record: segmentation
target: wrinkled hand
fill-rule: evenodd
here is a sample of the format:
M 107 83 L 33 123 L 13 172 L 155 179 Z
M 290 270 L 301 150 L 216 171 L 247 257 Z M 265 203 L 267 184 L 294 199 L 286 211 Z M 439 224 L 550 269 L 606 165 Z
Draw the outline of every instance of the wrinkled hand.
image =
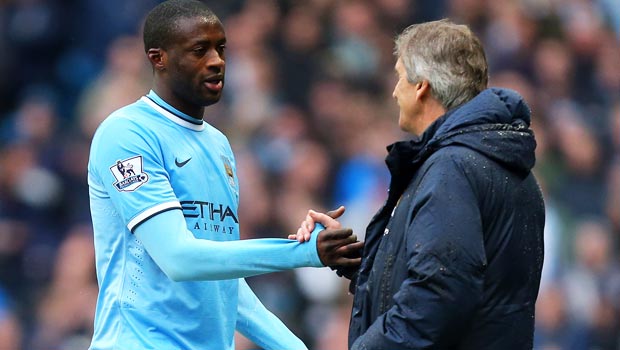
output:
M 319 257 L 323 265 L 336 268 L 344 267 L 356 269 L 360 265 L 361 261 L 360 251 L 363 247 L 363 242 L 357 241 L 357 237 L 353 234 L 351 228 L 328 228 L 319 232 L 317 240 L 317 249 Z
M 321 223 L 324 227 L 329 228 L 337 229 L 341 228 L 341 224 L 336 219 L 340 217 L 345 211 L 345 206 L 340 206 L 339 208 L 327 212 L 326 214 L 317 212 L 310 209 L 306 217 L 302 222 L 296 234 L 290 234 L 287 238 L 296 240 L 302 243 L 310 240 L 311 233 L 315 227 L 315 223 Z

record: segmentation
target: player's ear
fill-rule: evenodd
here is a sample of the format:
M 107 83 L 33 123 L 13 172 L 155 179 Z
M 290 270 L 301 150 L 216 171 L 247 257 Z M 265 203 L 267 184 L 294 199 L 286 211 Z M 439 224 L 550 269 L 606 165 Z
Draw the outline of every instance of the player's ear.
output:
M 163 49 L 159 48 L 150 48 L 147 52 L 147 56 L 152 65 L 154 70 L 160 71 L 165 70 L 167 58 L 166 53 Z

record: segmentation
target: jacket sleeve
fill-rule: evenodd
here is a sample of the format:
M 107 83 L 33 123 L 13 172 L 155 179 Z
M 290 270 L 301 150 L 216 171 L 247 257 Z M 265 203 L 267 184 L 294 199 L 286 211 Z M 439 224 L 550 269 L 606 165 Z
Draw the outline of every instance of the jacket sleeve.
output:
M 467 331 L 469 322 L 481 300 L 486 262 L 480 211 L 475 192 L 476 185 L 470 171 L 466 171 L 460 163 L 447 156 L 437 160 L 428 167 L 415 193 L 412 204 L 411 220 L 406 233 L 406 261 L 409 275 L 394 296 L 394 305 L 374 321 L 370 328 L 352 344 L 352 349 L 437 349 L 450 347 L 463 331 Z
M 238 313 L 236 329 L 242 334 L 259 346 L 264 349 L 272 349 L 277 350 L 281 349 L 292 350 L 307 350 L 307 348 L 301 340 L 296 336 L 283 324 L 281 320 L 268 310 L 263 305 L 244 279 L 239 279 L 239 292 Z

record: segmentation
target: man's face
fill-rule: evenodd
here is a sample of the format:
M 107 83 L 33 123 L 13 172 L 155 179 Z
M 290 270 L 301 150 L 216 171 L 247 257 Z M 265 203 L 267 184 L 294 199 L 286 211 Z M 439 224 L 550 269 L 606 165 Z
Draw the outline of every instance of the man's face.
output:
M 410 83 L 407 79 L 407 73 L 401 59 L 399 58 L 396 63 L 395 68 L 398 78 L 396 85 L 393 92 L 393 96 L 396 100 L 400 110 L 399 117 L 399 126 L 403 131 L 418 135 L 419 131 L 417 126 L 419 117 L 420 109 L 419 103 L 416 98 L 417 84 Z
M 219 21 L 198 16 L 179 20 L 173 44 L 165 50 L 168 56 L 167 65 L 166 83 L 174 96 L 182 104 L 189 104 L 195 106 L 207 106 L 218 102 L 221 97 L 224 84 L 225 66 L 225 55 L 224 51 L 226 40 L 225 33 L 222 25 Z

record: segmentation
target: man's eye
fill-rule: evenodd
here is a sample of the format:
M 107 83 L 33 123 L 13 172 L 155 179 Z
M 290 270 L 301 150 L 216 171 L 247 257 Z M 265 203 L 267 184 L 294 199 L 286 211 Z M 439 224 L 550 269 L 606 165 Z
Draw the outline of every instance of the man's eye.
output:
M 193 51 L 193 52 L 198 54 L 202 54 L 206 51 L 205 48 L 201 47 L 197 48 L 196 47 Z

